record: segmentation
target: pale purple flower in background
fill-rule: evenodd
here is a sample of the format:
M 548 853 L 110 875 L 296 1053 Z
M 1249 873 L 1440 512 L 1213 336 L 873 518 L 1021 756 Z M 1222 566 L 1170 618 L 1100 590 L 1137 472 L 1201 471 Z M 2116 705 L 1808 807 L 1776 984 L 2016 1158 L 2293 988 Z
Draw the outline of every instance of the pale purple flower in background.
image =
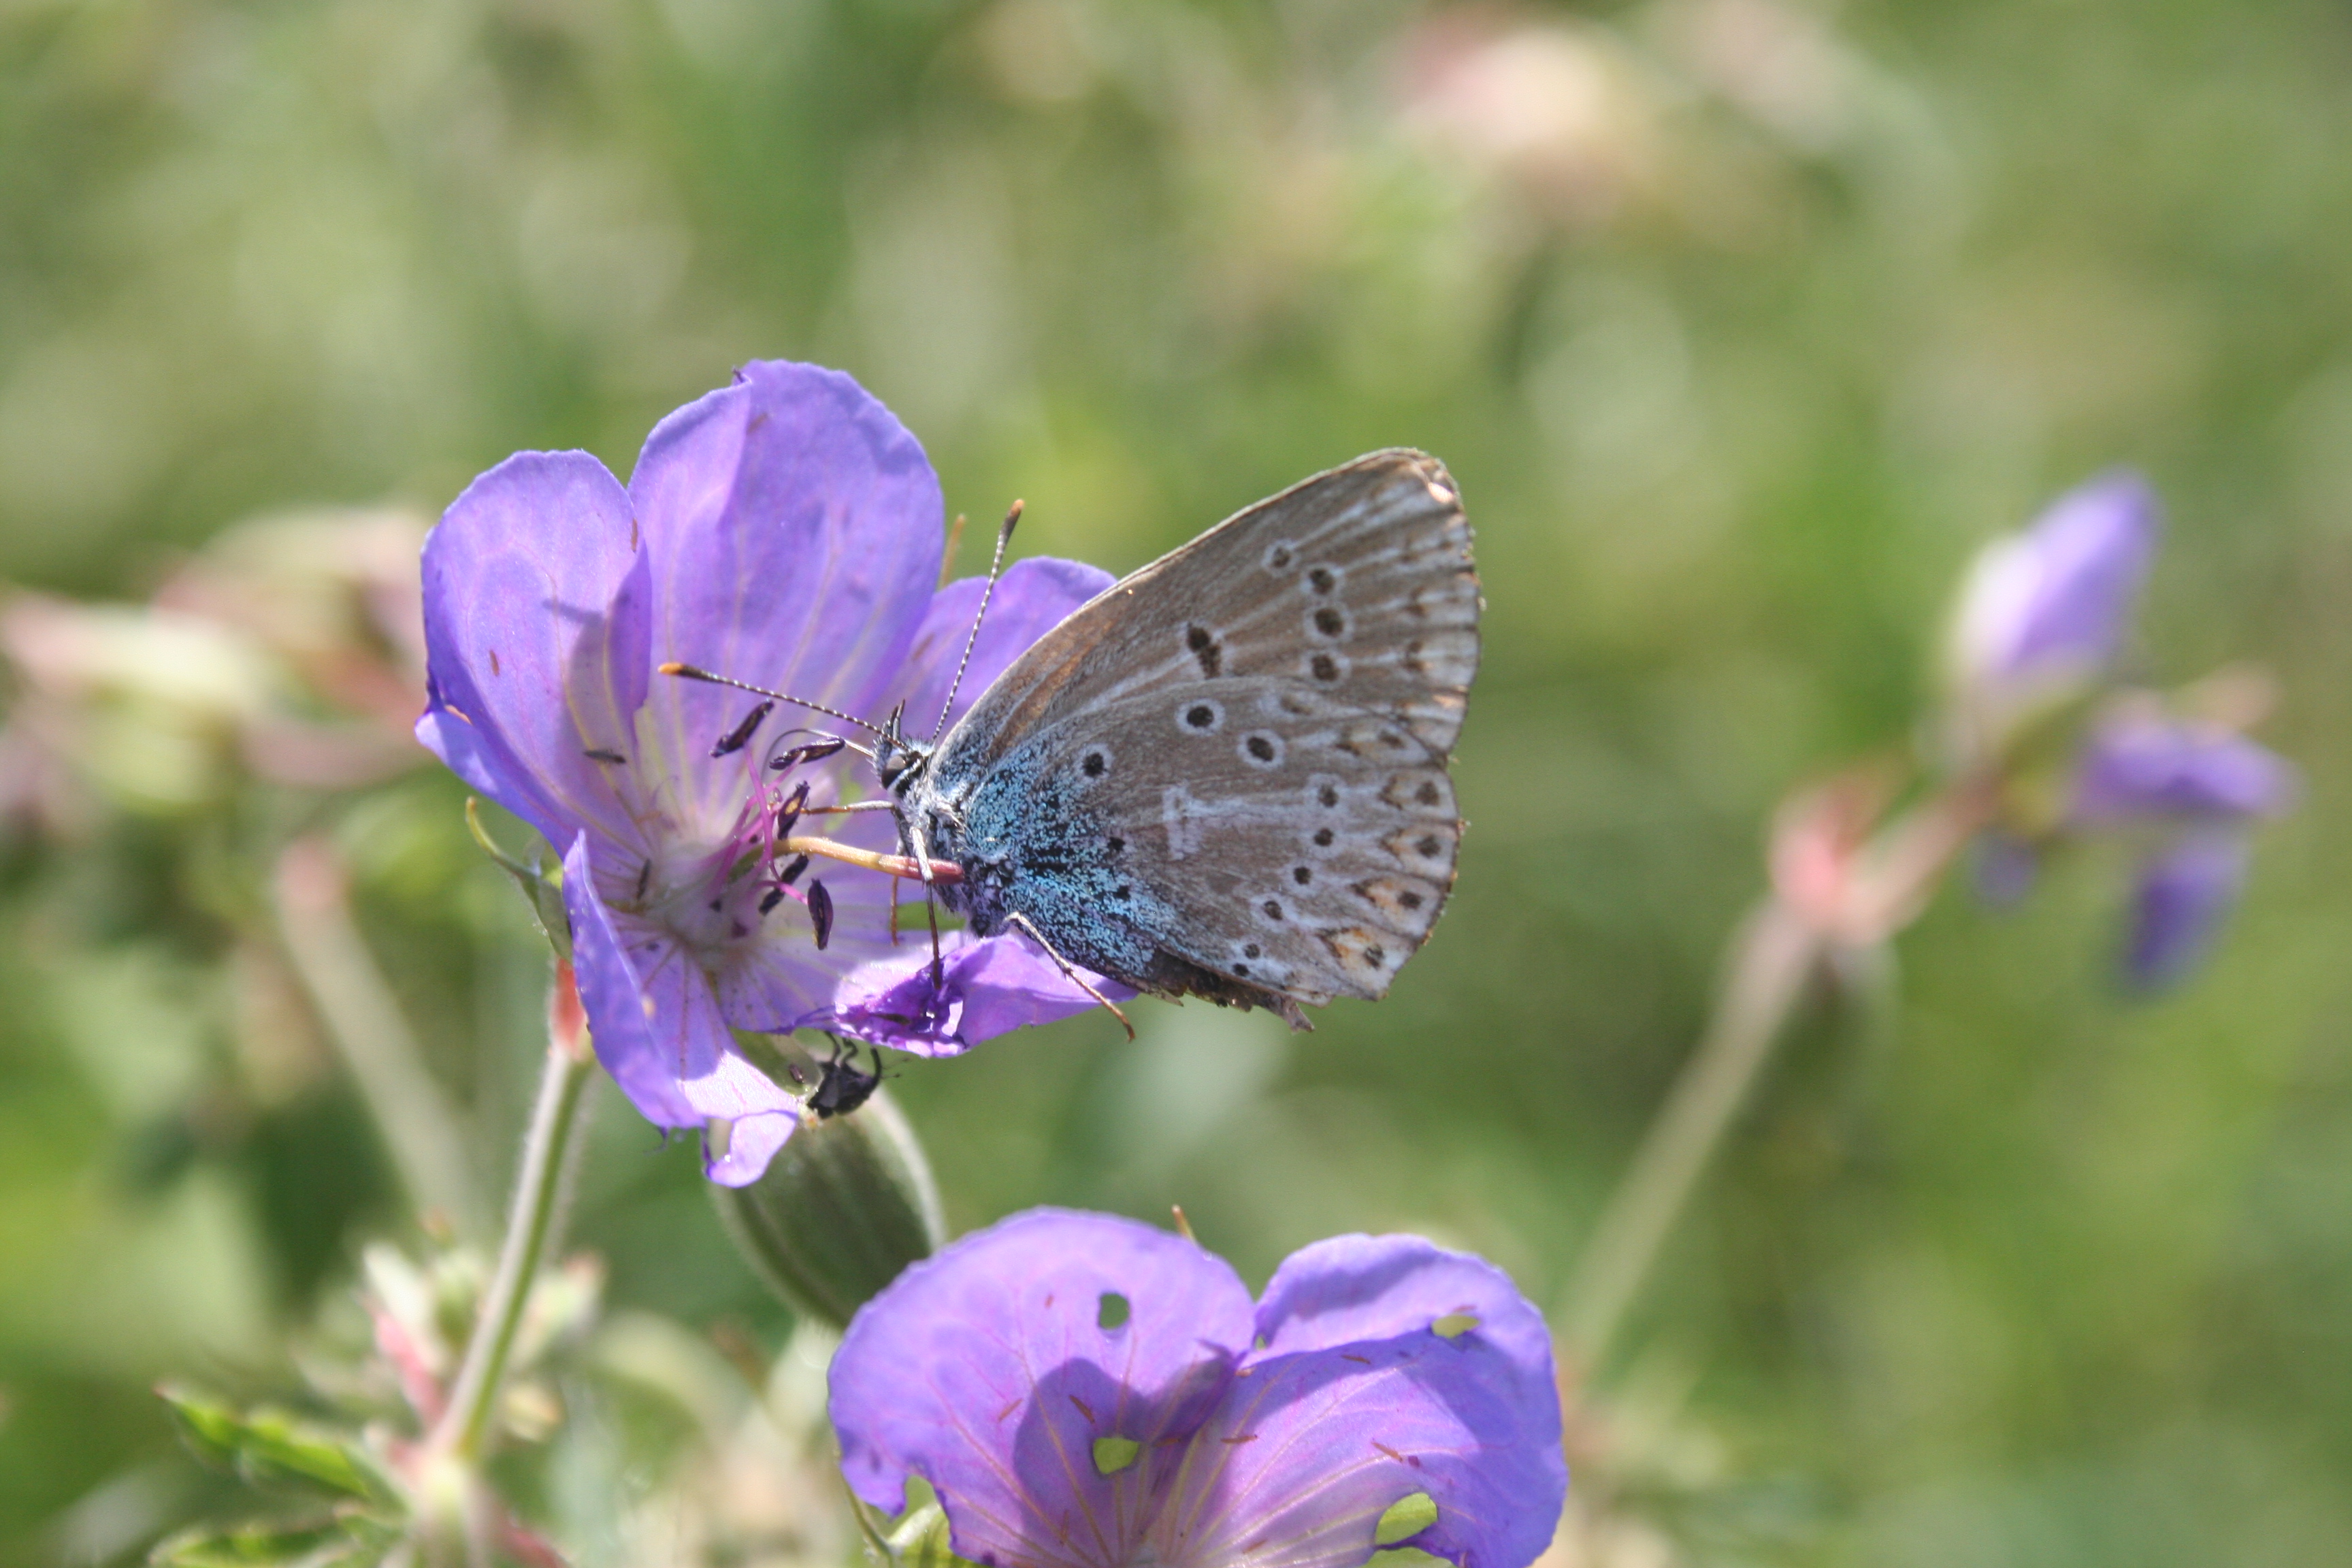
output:
M 2252 822 L 2286 811 L 2299 791 L 2295 769 L 2274 752 L 2221 725 L 2174 718 L 2144 704 L 2127 704 L 2099 716 L 2086 738 L 2075 779 L 2069 827 L 2081 832 L 2141 832 L 2156 837 L 2138 866 L 2124 963 L 2127 978 L 2144 988 L 2178 980 L 2204 955 L 2243 879 Z
M 846 750 L 813 757 L 798 750 L 845 727 L 804 710 L 655 673 L 663 661 L 686 662 L 877 719 L 903 699 L 915 732 L 926 734 L 946 694 L 979 595 L 977 581 L 939 588 L 944 520 L 937 479 L 915 438 L 847 375 L 803 364 L 759 363 L 656 426 L 626 489 L 586 452 L 519 453 L 475 480 L 435 528 L 423 555 L 429 699 L 417 735 L 466 781 L 536 827 L 562 854 L 578 981 L 600 1059 L 644 1114 L 662 1127 L 710 1127 L 709 1173 L 730 1185 L 754 1180 L 793 1128 L 799 1101 L 736 1051 L 730 1031 L 833 1027 L 929 1056 L 954 1052 L 989 1035 L 1093 1005 L 1042 953 L 1013 938 L 949 938 L 944 988 L 932 989 L 918 898 L 904 941 L 890 939 L 891 879 L 830 861 L 803 866 L 774 852 L 800 812 L 870 793 L 870 768 Z M 1027 645 L 1110 580 L 1079 563 L 1034 559 L 1013 565 L 999 584 L 959 701 L 965 706 Z M 888 815 L 797 817 L 801 830 L 895 851 Z
M 1493 1266 L 1415 1237 L 1349 1236 L 1310 1245 L 1284 1262 L 1255 1305 L 1233 1268 L 1189 1239 L 1118 1216 L 1037 1209 L 1006 1220 L 917 1264 L 856 1313 L 832 1363 L 830 1408 L 851 1489 L 867 1505 L 896 1514 L 915 1475 L 938 1492 L 958 1556 L 995 1568 L 1360 1568 L 1377 1545 L 1409 1545 L 1469 1568 L 1524 1568 L 1550 1542 L 1566 1492 L 1560 1409 L 1549 1338 L 1540 1315 Z M 1402 1539 L 1378 1540 L 1382 1516 L 1394 1506 L 1423 1527 Z
M 1975 761 L 1993 757 L 2034 717 L 2095 690 L 2112 671 L 2156 545 L 2157 500 L 2143 478 L 2126 471 L 2095 479 L 2062 497 L 2026 529 L 1986 546 L 1978 555 L 1961 591 L 1950 648 L 1952 702 L 1961 755 Z

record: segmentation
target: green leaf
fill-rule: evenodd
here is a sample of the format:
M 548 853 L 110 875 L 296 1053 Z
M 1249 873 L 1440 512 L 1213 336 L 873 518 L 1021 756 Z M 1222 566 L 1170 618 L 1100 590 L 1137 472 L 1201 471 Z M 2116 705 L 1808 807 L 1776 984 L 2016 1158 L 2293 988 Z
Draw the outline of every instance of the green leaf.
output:
M 544 867 L 525 863 L 505 851 L 490 837 L 479 816 L 478 799 L 469 796 L 465 811 L 469 832 L 483 850 L 513 879 L 530 905 L 534 921 L 562 960 L 571 962 L 572 951 L 569 918 L 562 900 L 562 873 L 560 866 Z
M 400 1491 L 366 1454 L 360 1436 L 313 1426 L 287 1413 L 266 1408 L 245 1412 L 182 1385 L 165 1384 L 156 1391 L 172 1407 L 190 1445 L 202 1456 L 230 1469 L 257 1487 L 292 1486 L 377 1503 L 400 1501 Z
M 974 1568 L 971 1563 L 952 1554 L 948 1520 L 937 1502 L 928 1502 L 911 1510 L 889 1534 L 888 1544 L 903 1568 Z
M 295 1521 L 258 1521 L 226 1529 L 201 1527 L 177 1533 L 154 1548 L 147 1560 L 157 1568 L 256 1568 L 264 1564 L 285 1568 L 374 1568 L 401 1539 L 401 1531 L 392 1522 L 365 1513 Z

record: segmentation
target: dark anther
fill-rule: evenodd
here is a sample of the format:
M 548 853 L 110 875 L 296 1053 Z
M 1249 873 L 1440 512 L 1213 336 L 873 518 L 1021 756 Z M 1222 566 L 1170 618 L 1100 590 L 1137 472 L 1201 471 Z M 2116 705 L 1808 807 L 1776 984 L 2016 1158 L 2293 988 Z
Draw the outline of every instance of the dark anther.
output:
M 752 709 L 742 721 L 714 745 L 711 754 L 713 758 L 722 757 L 740 751 L 747 744 L 761 721 L 773 710 L 773 700 L 762 700 Z
M 804 854 L 797 857 L 778 878 L 779 886 L 790 886 L 805 871 L 810 863 L 810 857 Z
M 771 889 L 762 897 L 758 906 L 759 913 L 764 917 L 771 912 L 786 897 L 782 886 Z
M 829 942 L 834 916 L 832 899 L 821 880 L 811 879 L 806 894 L 806 902 L 814 928 L 816 947 L 822 952 Z
M 846 746 L 846 739 L 833 737 L 792 747 L 778 755 L 769 764 L 772 771 L 786 771 L 802 763 L 823 760 L 837 753 Z
M 625 764 L 626 760 L 623 754 L 614 750 L 600 748 L 587 749 L 583 753 L 590 760 L 604 763 L 614 764 Z

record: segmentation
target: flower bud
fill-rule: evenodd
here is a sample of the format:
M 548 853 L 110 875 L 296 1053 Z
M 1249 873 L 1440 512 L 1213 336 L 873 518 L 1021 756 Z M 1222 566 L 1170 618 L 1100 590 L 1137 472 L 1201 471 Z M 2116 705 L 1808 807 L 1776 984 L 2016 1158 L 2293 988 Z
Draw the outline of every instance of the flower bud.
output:
M 856 1111 L 801 1122 L 761 1178 L 742 1187 L 712 1186 L 714 1201 L 739 1248 L 768 1285 L 799 1313 L 838 1328 L 908 1265 L 929 1256 L 945 1241 L 938 1194 L 920 1145 L 895 1106 L 878 1089 Z

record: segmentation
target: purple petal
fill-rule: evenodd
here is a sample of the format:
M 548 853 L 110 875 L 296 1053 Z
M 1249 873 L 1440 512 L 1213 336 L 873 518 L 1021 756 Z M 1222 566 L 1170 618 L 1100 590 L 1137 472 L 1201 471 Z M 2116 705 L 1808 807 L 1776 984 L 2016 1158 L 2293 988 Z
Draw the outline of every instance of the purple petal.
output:
M 743 1185 L 757 1178 L 796 1125 L 799 1100 L 734 1052 L 709 980 L 667 932 L 616 913 L 594 894 L 593 841 L 583 832 L 565 858 L 564 896 L 572 929 L 575 973 L 599 1061 L 646 1119 L 665 1127 L 700 1127 L 718 1120 L 730 1123 L 706 1152 L 706 1174 L 726 1185 Z
M 954 932 L 942 939 L 942 984 L 933 984 L 929 942 L 919 905 L 908 916 L 907 951 L 861 966 L 842 978 L 832 1016 L 814 1026 L 929 1058 L 959 1054 L 978 1042 L 1022 1026 L 1058 1020 L 1098 1005 L 1060 972 L 1060 967 L 1024 937 L 1007 935 L 979 939 Z M 1088 978 L 1112 1000 L 1125 1000 L 1135 994 L 1128 988 L 1089 973 Z
M 1132 1562 L 1155 1497 L 1170 1484 L 1172 1454 L 1230 1383 L 1234 1363 L 1250 1345 L 1251 1309 L 1247 1292 L 1228 1265 L 1180 1237 L 1117 1217 L 1038 1209 L 1003 1221 L 913 1267 L 856 1313 L 832 1363 L 830 1411 L 852 1490 L 870 1506 L 898 1511 L 908 1476 L 921 1474 L 940 1494 L 959 1556 L 990 1564 Z M 1097 1461 L 1097 1438 L 1122 1438 L 1138 1445 L 1129 1463 L 1106 1476 Z
M 2276 754 L 2228 729 L 2133 713 L 2110 715 L 2093 726 L 2077 778 L 2074 815 L 2079 822 L 2100 824 L 2146 817 L 2236 818 L 2280 813 L 2292 802 L 2297 787 L 2294 769 Z
M 572 453 L 520 453 L 477 479 L 454 502 L 425 542 L 422 573 L 431 700 L 417 735 L 467 781 L 528 821 L 556 845 L 568 844 L 583 825 L 621 844 L 642 847 L 641 837 L 613 784 L 627 764 L 598 762 L 591 751 L 625 758 L 635 752 L 631 716 L 646 695 L 646 584 L 627 495 L 593 457 Z
M 1963 665 L 1977 678 L 2003 682 L 2088 678 L 2109 665 L 2120 647 L 2127 619 L 2153 554 L 2158 510 L 2153 491 L 2140 476 L 2125 472 L 2097 479 L 2065 494 L 2024 531 L 1996 542 L 1979 554 L 1964 593 L 1958 635 Z
M 591 837 L 582 831 L 565 856 L 563 894 L 572 931 L 577 983 L 599 1060 L 647 1120 L 665 1127 L 699 1126 L 703 1118 L 680 1089 L 681 1079 L 708 1072 L 728 1039 L 714 1010 L 693 1007 L 690 986 L 681 982 L 700 976 L 670 939 L 633 922 L 625 932 L 612 910 L 595 896 Z M 648 992 L 643 973 L 677 977 L 656 995 Z
M 997 584 L 947 724 L 961 717 L 996 678 L 1035 640 L 1115 581 L 1108 572 L 1081 563 L 1039 556 L 1010 565 Z M 922 739 L 942 732 L 941 708 L 970 636 L 986 579 L 968 577 L 948 584 L 934 595 L 908 658 L 904 694 L 908 733 Z
M 679 661 L 869 717 L 898 671 L 932 597 L 942 545 L 942 510 L 937 480 L 920 447 L 890 413 L 844 374 L 800 364 L 767 361 L 745 366 L 735 384 L 672 414 L 649 437 L 629 489 L 646 521 L 656 595 L 652 616 L 652 660 Z M 713 685 L 667 680 L 655 689 L 660 745 L 673 770 L 683 820 L 721 826 L 731 819 L 761 747 L 720 764 L 709 756 L 715 742 L 740 724 L 756 700 Z M 832 720 L 779 713 L 770 724 L 835 727 Z
M 1299 1568 L 1356 1568 L 1373 1549 L 1375 1525 L 1391 1504 L 1420 1492 L 1437 1504 L 1437 1521 L 1412 1541 L 1415 1547 L 1472 1568 L 1523 1568 L 1549 1544 L 1567 1487 L 1560 1411 L 1549 1333 L 1540 1316 L 1500 1271 L 1478 1258 L 1444 1250 L 1419 1237 L 1350 1236 L 1318 1243 L 1296 1254 L 1278 1269 L 1255 1316 L 1258 1342 L 1230 1397 L 1195 1443 L 1196 1457 L 1230 1450 L 1213 1484 L 1197 1466 L 1174 1517 L 1196 1508 L 1195 1531 L 1215 1531 L 1220 1546 L 1195 1533 L 1182 1547 L 1211 1558 L 1254 1553 L 1267 1539 L 1281 1541 L 1283 1562 Z
M 2242 834 L 2211 829 L 2189 834 L 2142 865 L 2133 897 L 2125 964 L 2126 977 L 2136 988 L 2156 989 L 2179 980 L 2196 966 L 2210 948 L 2242 885 L 2248 856 Z

